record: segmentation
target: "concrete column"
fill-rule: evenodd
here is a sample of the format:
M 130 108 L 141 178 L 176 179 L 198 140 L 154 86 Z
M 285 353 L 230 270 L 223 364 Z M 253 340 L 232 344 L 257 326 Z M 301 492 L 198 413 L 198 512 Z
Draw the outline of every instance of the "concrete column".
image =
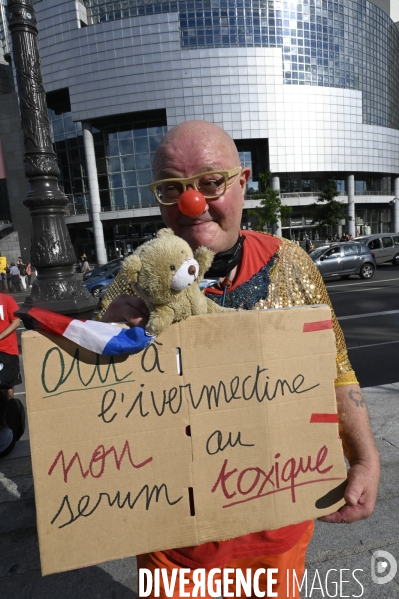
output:
M 84 147 L 86 160 L 91 209 L 97 260 L 99 265 L 107 263 L 107 260 L 102 222 L 100 219 L 101 208 L 97 172 L 91 122 L 86 121 L 82 123 Z
M 278 176 L 272 176 L 270 180 L 270 185 L 273 190 L 280 190 L 280 180 Z
M 394 198 L 393 202 L 392 213 L 391 230 L 395 233 L 399 233 L 399 177 L 394 177 Z
M 348 217 L 346 225 L 346 232 L 354 237 L 355 237 L 356 228 L 355 227 L 355 188 L 354 175 L 348 175 L 346 181 L 348 197 L 348 206 L 347 213 Z M 349 217 L 353 217 L 350 221 Z
M 279 191 L 280 189 L 280 180 L 278 176 L 272 176 L 270 182 L 270 187 L 274 190 Z M 274 234 L 278 236 L 282 235 L 281 222 L 280 218 L 276 224 L 275 223 L 274 230 Z

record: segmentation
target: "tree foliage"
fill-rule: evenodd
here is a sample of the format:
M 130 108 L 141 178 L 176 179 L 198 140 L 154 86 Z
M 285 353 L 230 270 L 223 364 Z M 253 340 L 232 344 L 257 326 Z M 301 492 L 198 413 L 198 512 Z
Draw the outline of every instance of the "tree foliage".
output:
M 256 224 L 255 229 L 261 231 L 268 227 L 275 227 L 278 221 L 288 217 L 293 209 L 289 206 L 286 206 L 282 204 L 279 190 L 273 190 L 268 184 L 271 175 L 270 171 L 264 174 L 262 173 L 259 174 L 261 192 L 256 194 L 251 194 L 251 199 L 256 199 L 260 200 L 260 205 L 259 207 L 248 210 L 248 214 L 256 218 Z
M 348 218 L 347 213 L 347 205 L 335 198 L 340 195 L 336 188 L 336 183 L 334 179 L 329 179 L 317 198 L 316 203 L 311 204 L 310 208 L 312 212 L 313 220 L 313 224 L 317 223 L 321 225 L 326 225 L 336 229 L 342 220 Z

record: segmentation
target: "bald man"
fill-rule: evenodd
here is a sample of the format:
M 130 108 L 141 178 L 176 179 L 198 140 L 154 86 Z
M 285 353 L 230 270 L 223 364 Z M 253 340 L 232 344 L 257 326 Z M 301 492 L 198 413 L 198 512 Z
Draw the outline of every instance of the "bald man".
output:
M 165 223 L 190 244 L 193 250 L 203 244 L 217 253 L 209 275 L 219 280 L 218 284 L 207 290 L 207 296 L 220 304 L 225 294 L 225 306 L 245 309 L 258 309 L 322 303 L 331 305 L 319 271 L 298 244 L 271 235 L 240 229 L 245 190 L 250 174 L 250 168 L 241 168 L 237 150 L 232 138 L 216 125 L 201 121 L 189 121 L 172 128 L 164 137 L 155 153 L 153 169 L 156 183 L 152 185 Z M 265 531 L 230 540 L 148 554 L 138 557 L 139 568 L 165 568 L 171 573 L 173 568 L 242 568 L 278 568 L 278 585 L 272 587 L 280 599 L 286 596 L 286 569 L 295 569 L 299 580 L 304 570 L 306 550 L 313 531 L 313 522 L 306 522 L 273 531 Z M 339 418 L 339 427 L 345 454 L 350 464 L 344 507 L 321 520 L 333 523 L 349 523 L 368 517 L 374 509 L 379 477 L 379 460 L 369 423 L 367 409 L 355 375 L 349 362 L 342 331 L 333 313 L 333 320 L 337 349 L 337 366 L 336 393 Z M 139 298 L 135 298 L 129 282 L 122 275 L 117 277 L 105 298 L 100 316 L 106 322 L 125 320 L 134 326 L 145 326 L 148 316 L 146 306 Z M 179 195 L 185 188 L 207 189 L 204 182 L 213 177 L 218 183 L 218 197 L 207 198 L 205 211 L 197 217 L 190 217 L 180 212 L 177 203 Z M 266 583 L 260 583 L 261 590 L 266 591 Z M 227 282 L 232 283 L 224 295 Z M 167 597 L 162 589 L 160 597 Z

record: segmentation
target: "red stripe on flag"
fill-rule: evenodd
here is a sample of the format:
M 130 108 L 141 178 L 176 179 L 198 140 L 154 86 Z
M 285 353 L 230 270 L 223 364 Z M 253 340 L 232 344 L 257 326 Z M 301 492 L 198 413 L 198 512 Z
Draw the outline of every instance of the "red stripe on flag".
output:
M 332 329 L 333 325 L 332 320 L 325 320 L 323 321 L 319 321 L 304 323 L 303 330 L 304 333 L 309 332 L 319 331 L 321 330 Z
M 29 310 L 28 314 L 38 321 L 42 326 L 41 328 L 49 332 L 58 334 L 59 335 L 63 335 L 66 329 L 70 323 L 73 319 L 69 317 L 63 315 L 39 308 L 34 307 Z
M 338 414 L 334 413 L 335 414 L 327 413 L 313 413 L 311 416 L 310 423 L 338 423 Z

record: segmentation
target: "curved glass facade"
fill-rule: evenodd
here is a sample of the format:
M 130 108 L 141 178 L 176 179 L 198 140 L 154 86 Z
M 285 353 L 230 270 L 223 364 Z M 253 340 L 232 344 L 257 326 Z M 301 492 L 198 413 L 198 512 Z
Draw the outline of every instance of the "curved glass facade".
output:
M 114 123 L 103 124 L 92 127 L 101 206 L 103 211 L 132 209 L 158 205 L 148 186 L 152 179 L 151 166 L 155 150 L 166 131 L 166 115 L 150 113 L 137 113 Z M 84 149 L 82 126 L 81 122 L 72 120 L 72 116 L 69 98 L 49 94 L 47 98 L 49 104 L 48 113 L 51 125 L 53 142 L 60 169 L 60 185 L 67 196 L 73 200 L 75 214 L 87 213 L 89 206 L 89 196 L 86 161 Z
M 399 96 L 399 32 L 387 14 L 367 0 L 301 0 L 294 2 L 275 0 L 180 0 L 176 2 L 156 0 L 126 0 L 117 2 L 106 0 L 85 0 L 85 5 L 90 9 L 91 23 L 97 23 L 141 15 L 178 11 L 181 36 L 181 47 L 186 48 L 250 47 L 269 47 L 282 48 L 284 84 L 312 85 L 359 90 L 363 91 L 363 123 L 399 129 L 399 108 L 396 100 Z
M 0 0 L 0 62 L 4 62 L 4 55 L 9 52 L 8 42 L 4 24 L 6 23 L 5 12 L 6 4 L 6 0 Z

